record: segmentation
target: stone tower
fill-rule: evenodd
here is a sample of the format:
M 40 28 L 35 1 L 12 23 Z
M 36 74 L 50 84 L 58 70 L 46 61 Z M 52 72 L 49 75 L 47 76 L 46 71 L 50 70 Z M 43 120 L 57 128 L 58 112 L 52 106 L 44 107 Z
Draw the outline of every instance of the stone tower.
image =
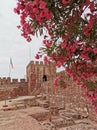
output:
M 48 81 L 56 75 L 56 67 L 54 65 L 50 64 L 44 64 L 41 60 L 40 62 L 36 61 L 37 62 L 32 61 L 31 60 L 29 64 L 28 64 L 26 69 L 27 73 L 28 88 L 28 93 L 31 94 L 31 93 L 36 86 L 37 88 L 40 87 L 42 82 L 47 81 Z

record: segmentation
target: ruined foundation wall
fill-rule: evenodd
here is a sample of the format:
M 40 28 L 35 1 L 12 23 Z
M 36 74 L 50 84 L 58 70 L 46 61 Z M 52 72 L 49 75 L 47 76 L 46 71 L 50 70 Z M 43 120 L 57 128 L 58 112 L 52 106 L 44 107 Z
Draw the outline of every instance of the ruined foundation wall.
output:
M 44 94 L 48 95 L 50 101 L 56 103 L 53 105 L 59 106 L 61 103 L 61 106 L 63 102 L 64 104 L 64 109 L 71 110 L 69 109 L 74 110 L 80 114 L 82 113 L 83 115 L 85 114 L 86 116 L 88 110 L 88 117 L 92 120 L 96 122 L 97 122 L 97 117 L 93 107 L 90 101 L 83 95 L 85 91 L 77 85 L 74 83 L 72 79 L 66 76 L 65 78 L 65 82 L 66 88 L 61 88 L 60 86 L 54 87 L 53 82 L 52 80 L 49 81 L 44 83 L 43 85 L 43 89 L 42 90 Z M 52 96 L 52 100 L 51 98 Z

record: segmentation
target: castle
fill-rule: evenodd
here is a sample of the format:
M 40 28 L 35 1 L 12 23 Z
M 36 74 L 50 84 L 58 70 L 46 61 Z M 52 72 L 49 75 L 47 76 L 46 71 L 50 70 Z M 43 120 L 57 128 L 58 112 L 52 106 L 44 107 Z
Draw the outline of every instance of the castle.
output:
M 34 88 L 38 88 L 41 87 L 42 82 L 47 81 L 51 81 L 49 80 L 53 77 L 55 77 L 56 73 L 56 67 L 52 64 L 44 64 L 41 60 L 40 62 L 36 61 L 38 62 L 31 61 L 27 66 L 26 70 L 27 72 L 26 71 L 27 75 L 28 87 L 28 94 L 32 94 L 30 93 L 32 92 Z
M 51 103 L 51 105 L 53 105 L 61 108 L 61 107 L 65 106 L 65 110 L 67 107 L 68 111 L 69 109 L 78 111 L 80 115 L 81 110 L 82 112 L 83 110 L 84 115 L 89 115 L 89 117 L 97 122 L 97 118 L 95 115 L 94 109 L 92 107 L 91 103 L 85 98 L 83 96 L 84 91 L 77 85 L 73 82 L 72 78 L 71 78 L 66 75 L 65 75 L 64 79 L 66 87 L 65 89 L 60 88 L 60 86 L 57 86 L 57 88 L 53 86 L 53 82 L 54 78 L 58 75 L 62 75 L 62 72 L 58 73 L 56 73 L 56 67 L 52 64 L 45 64 L 41 61 L 39 62 L 29 61 L 31 62 L 27 65 L 26 70 L 27 79 L 20 79 L 20 81 L 17 80 L 19 79 L 11 79 L 10 77 L 6 78 L 0 78 L 0 100 L 3 100 L 11 98 L 15 98 L 19 96 L 34 95 L 41 94 L 39 93 L 45 94 Z
M 8 99 L 10 96 L 10 98 L 14 98 L 18 96 L 32 95 L 31 94 L 34 88 L 39 88 L 41 85 L 43 81 L 51 80 L 50 79 L 50 78 L 55 76 L 56 72 L 56 67 L 55 69 L 54 65 L 50 64 L 44 64 L 41 60 L 40 62 L 36 61 L 37 62 L 31 61 L 29 61 L 31 62 L 27 65 L 26 70 L 27 79 L 20 79 L 20 81 L 17 80 L 19 79 L 12 79 L 9 77 L 5 78 L 7 77 L 0 78 L 0 100 Z

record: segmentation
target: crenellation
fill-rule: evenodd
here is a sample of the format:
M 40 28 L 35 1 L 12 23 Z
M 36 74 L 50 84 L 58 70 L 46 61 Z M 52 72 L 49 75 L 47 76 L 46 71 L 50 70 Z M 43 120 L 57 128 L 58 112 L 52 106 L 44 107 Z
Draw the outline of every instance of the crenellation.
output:
M 20 83 L 25 83 L 27 81 L 24 79 L 20 79 Z
M 39 65 L 39 61 L 37 61 L 36 60 L 35 65 Z
M 46 62 L 43 63 L 44 65 L 45 66 L 51 65 L 48 63 L 44 63 Z
M 29 68 L 30 65 L 34 65 L 34 61 L 30 61 L 26 68 Z
M 11 78 L 9 77 L 7 77 L 7 84 L 11 84 Z
M 2 84 L 7 84 L 7 80 L 6 77 L 3 77 L 2 82 Z
M 20 79 L 20 83 L 18 79 L 12 79 L 9 77 L 5 77 L 1 78 L 0 76 L 0 85 L 2 86 L 6 85 L 10 86 L 11 85 L 12 86 L 13 84 L 13 86 L 17 84 L 23 83 L 26 84 L 27 83 L 26 79 L 22 78 L 24 79 Z
M 12 79 L 12 82 L 10 83 L 14 84 L 18 84 L 18 82 L 19 84 L 18 79 Z
M 34 61 L 31 61 L 31 64 L 34 64 Z
M 0 76 L 0 86 L 2 83 L 2 78 Z
M 44 64 L 43 61 L 40 61 L 40 65 L 43 65 Z

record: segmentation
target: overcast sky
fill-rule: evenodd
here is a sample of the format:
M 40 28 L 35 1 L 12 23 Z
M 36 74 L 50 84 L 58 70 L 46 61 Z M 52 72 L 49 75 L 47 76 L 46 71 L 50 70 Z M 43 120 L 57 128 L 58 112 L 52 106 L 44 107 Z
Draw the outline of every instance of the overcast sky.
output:
M 15 68 L 11 69 L 11 77 L 14 78 L 24 78 L 26 74 L 26 67 L 30 60 L 35 60 L 35 55 L 39 48 L 42 42 L 42 38 L 38 38 L 34 37 L 32 42 L 31 43 L 27 43 L 25 39 L 22 36 L 21 38 L 21 34 L 20 30 L 18 30 L 16 26 L 19 25 L 19 15 L 18 17 L 15 13 L 14 15 L 13 9 L 16 5 L 16 0 L 1 0 L 0 3 L 0 77 L 8 77 L 9 75 L 9 70 L 10 58 L 11 56 L 12 60 L 14 67 Z

